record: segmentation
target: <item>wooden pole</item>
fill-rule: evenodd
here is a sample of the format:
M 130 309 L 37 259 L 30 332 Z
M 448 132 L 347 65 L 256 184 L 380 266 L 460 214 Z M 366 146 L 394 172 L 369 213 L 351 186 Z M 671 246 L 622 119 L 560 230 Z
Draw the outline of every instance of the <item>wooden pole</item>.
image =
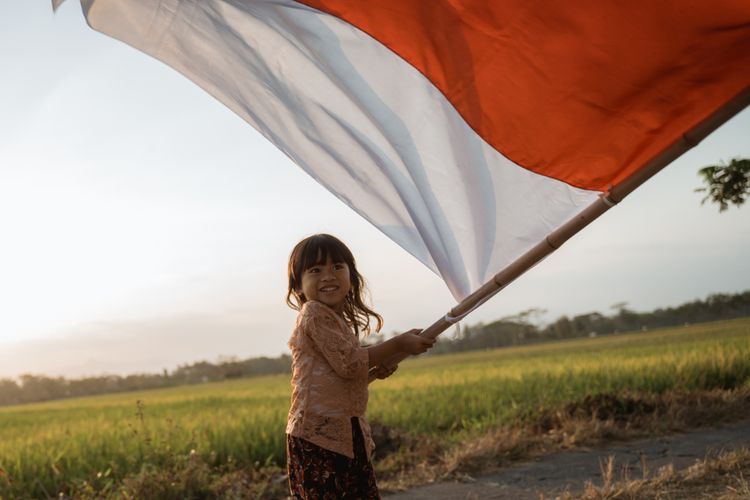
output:
M 505 287 L 558 248 L 566 241 L 620 201 L 671 162 L 696 145 L 717 128 L 750 104 L 750 86 L 741 93 L 695 127 L 683 135 L 681 139 L 660 154 L 631 176 L 607 192 L 603 193 L 599 199 L 584 210 L 578 215 L 550 234 L 546 238 L 454 307 L 449 312 L 422 331 L 421 335 L 432 338 L 436 337 Z M 409 356 L 393 357 L 389 362 L 399 362 Z

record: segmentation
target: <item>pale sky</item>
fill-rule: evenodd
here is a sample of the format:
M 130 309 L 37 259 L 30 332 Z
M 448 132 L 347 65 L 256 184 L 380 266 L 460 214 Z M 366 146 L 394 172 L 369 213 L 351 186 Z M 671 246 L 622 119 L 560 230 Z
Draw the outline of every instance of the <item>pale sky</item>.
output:
M 203 359 L 215 362 L 219 356 L 276 356 L 284 352 L 295 314 L 284 305 L 287 256 L 297 240 L 316 232 L 331 232 L 349 244 L 370 287 L 375 308 L 386 318 L 385 332 L 428 326 L 455 304 L 439 278 L 307 176 L 248 125 L 179 74 L 160 63 L 86 27 L 78 2 L 67 1 L 54 16 L 47 0 L 0 1 L 0 263 L 0 377 L 30 372 L 70 376 L 110 373 L 154 372 Z M 610 314 L 610 305 L 623 301 L 639 311 L 678 304 L 718 292 L 750 290 L 750 205 L 720 214 L 713 205 L 700 206 L 698 168 L 737 156 L 750 156 L 750 111 L 746 109 L 470 316 L 465 323 L 486 322 L 536 306 L 548 310 L 543 320 L 594 311 Z

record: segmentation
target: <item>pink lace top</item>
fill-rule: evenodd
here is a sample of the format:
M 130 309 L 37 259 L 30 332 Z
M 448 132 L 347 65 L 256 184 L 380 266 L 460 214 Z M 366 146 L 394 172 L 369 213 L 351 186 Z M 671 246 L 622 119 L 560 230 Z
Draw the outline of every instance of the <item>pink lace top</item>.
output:
M 369 425 L 364 417 L 368 399 L 368 351 L 359 342 L 343 318 L 327 306 L 317 301 L 308 301 L 303 306 L 288 344 L 292 353 L 292 395 L 286 433 L 307 440 L 325 449 L 353 458 L 353 449 L 351 417 L 358 417 L 369 458 L 374 449 Z

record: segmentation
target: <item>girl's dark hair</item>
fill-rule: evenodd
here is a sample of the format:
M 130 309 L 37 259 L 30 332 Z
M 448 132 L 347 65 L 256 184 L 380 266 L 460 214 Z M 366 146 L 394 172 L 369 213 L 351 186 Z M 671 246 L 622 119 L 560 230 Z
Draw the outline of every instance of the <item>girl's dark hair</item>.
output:
M 308 269 L 316 265 L 324 264 L 330 255 L 331 261 L 345 263 L 349 267 L 351 288 L 346 298 L 343 310 L 344 320 L 354 329 L 356 336 L 361 331 L 367 336 L 370 332 L 370 319 L 374 319 L 376 323 L 376 332 L 382 328 L 383 320 L 381 316 L 365 305 L 363 298 L 367 293 L 365 280 L 356 268 L 356 264 L 353 255 L 346 245 L 334 236 L 327 234 L 315 234 L 300 241 L 291 252 L 288 265 L 288 292 L 286 298 L 286 302 L 292 309 L 299 310 L 307 300 L 301 292 L 302 274 Z

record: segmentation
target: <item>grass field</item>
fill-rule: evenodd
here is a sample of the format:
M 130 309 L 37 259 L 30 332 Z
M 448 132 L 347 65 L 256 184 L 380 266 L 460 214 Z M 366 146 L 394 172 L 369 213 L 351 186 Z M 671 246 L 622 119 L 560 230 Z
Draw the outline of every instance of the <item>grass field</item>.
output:
M 404 362 L 395 376 L 371 385 L 368 419 L 395 428 L 407 435 L 441 440 L 452 446 L 502 426 L 521 425 L 546 412 L 594 394 L 628 392 L 656 394 L 672 390 L 696 391 L 719 388 L 730 389 L 750 386 L 750 318 L 649 332 L 569 341 L 533 346 L 420 358 Z M 58 492 L 69 491 L 72 485 L 86 484 L 95 491 L 110 491 L 124 479 L 148 467 L 157 469 L 179 457 L 197 456 L 216 470 L 229 467 L 256 469 L 269 465 L 284 465 L 284 431 L 290 391 L 289 376 L 283 375 L 175 388 L 0 408 L 0 496 L 4 498 L 57 496 Z

